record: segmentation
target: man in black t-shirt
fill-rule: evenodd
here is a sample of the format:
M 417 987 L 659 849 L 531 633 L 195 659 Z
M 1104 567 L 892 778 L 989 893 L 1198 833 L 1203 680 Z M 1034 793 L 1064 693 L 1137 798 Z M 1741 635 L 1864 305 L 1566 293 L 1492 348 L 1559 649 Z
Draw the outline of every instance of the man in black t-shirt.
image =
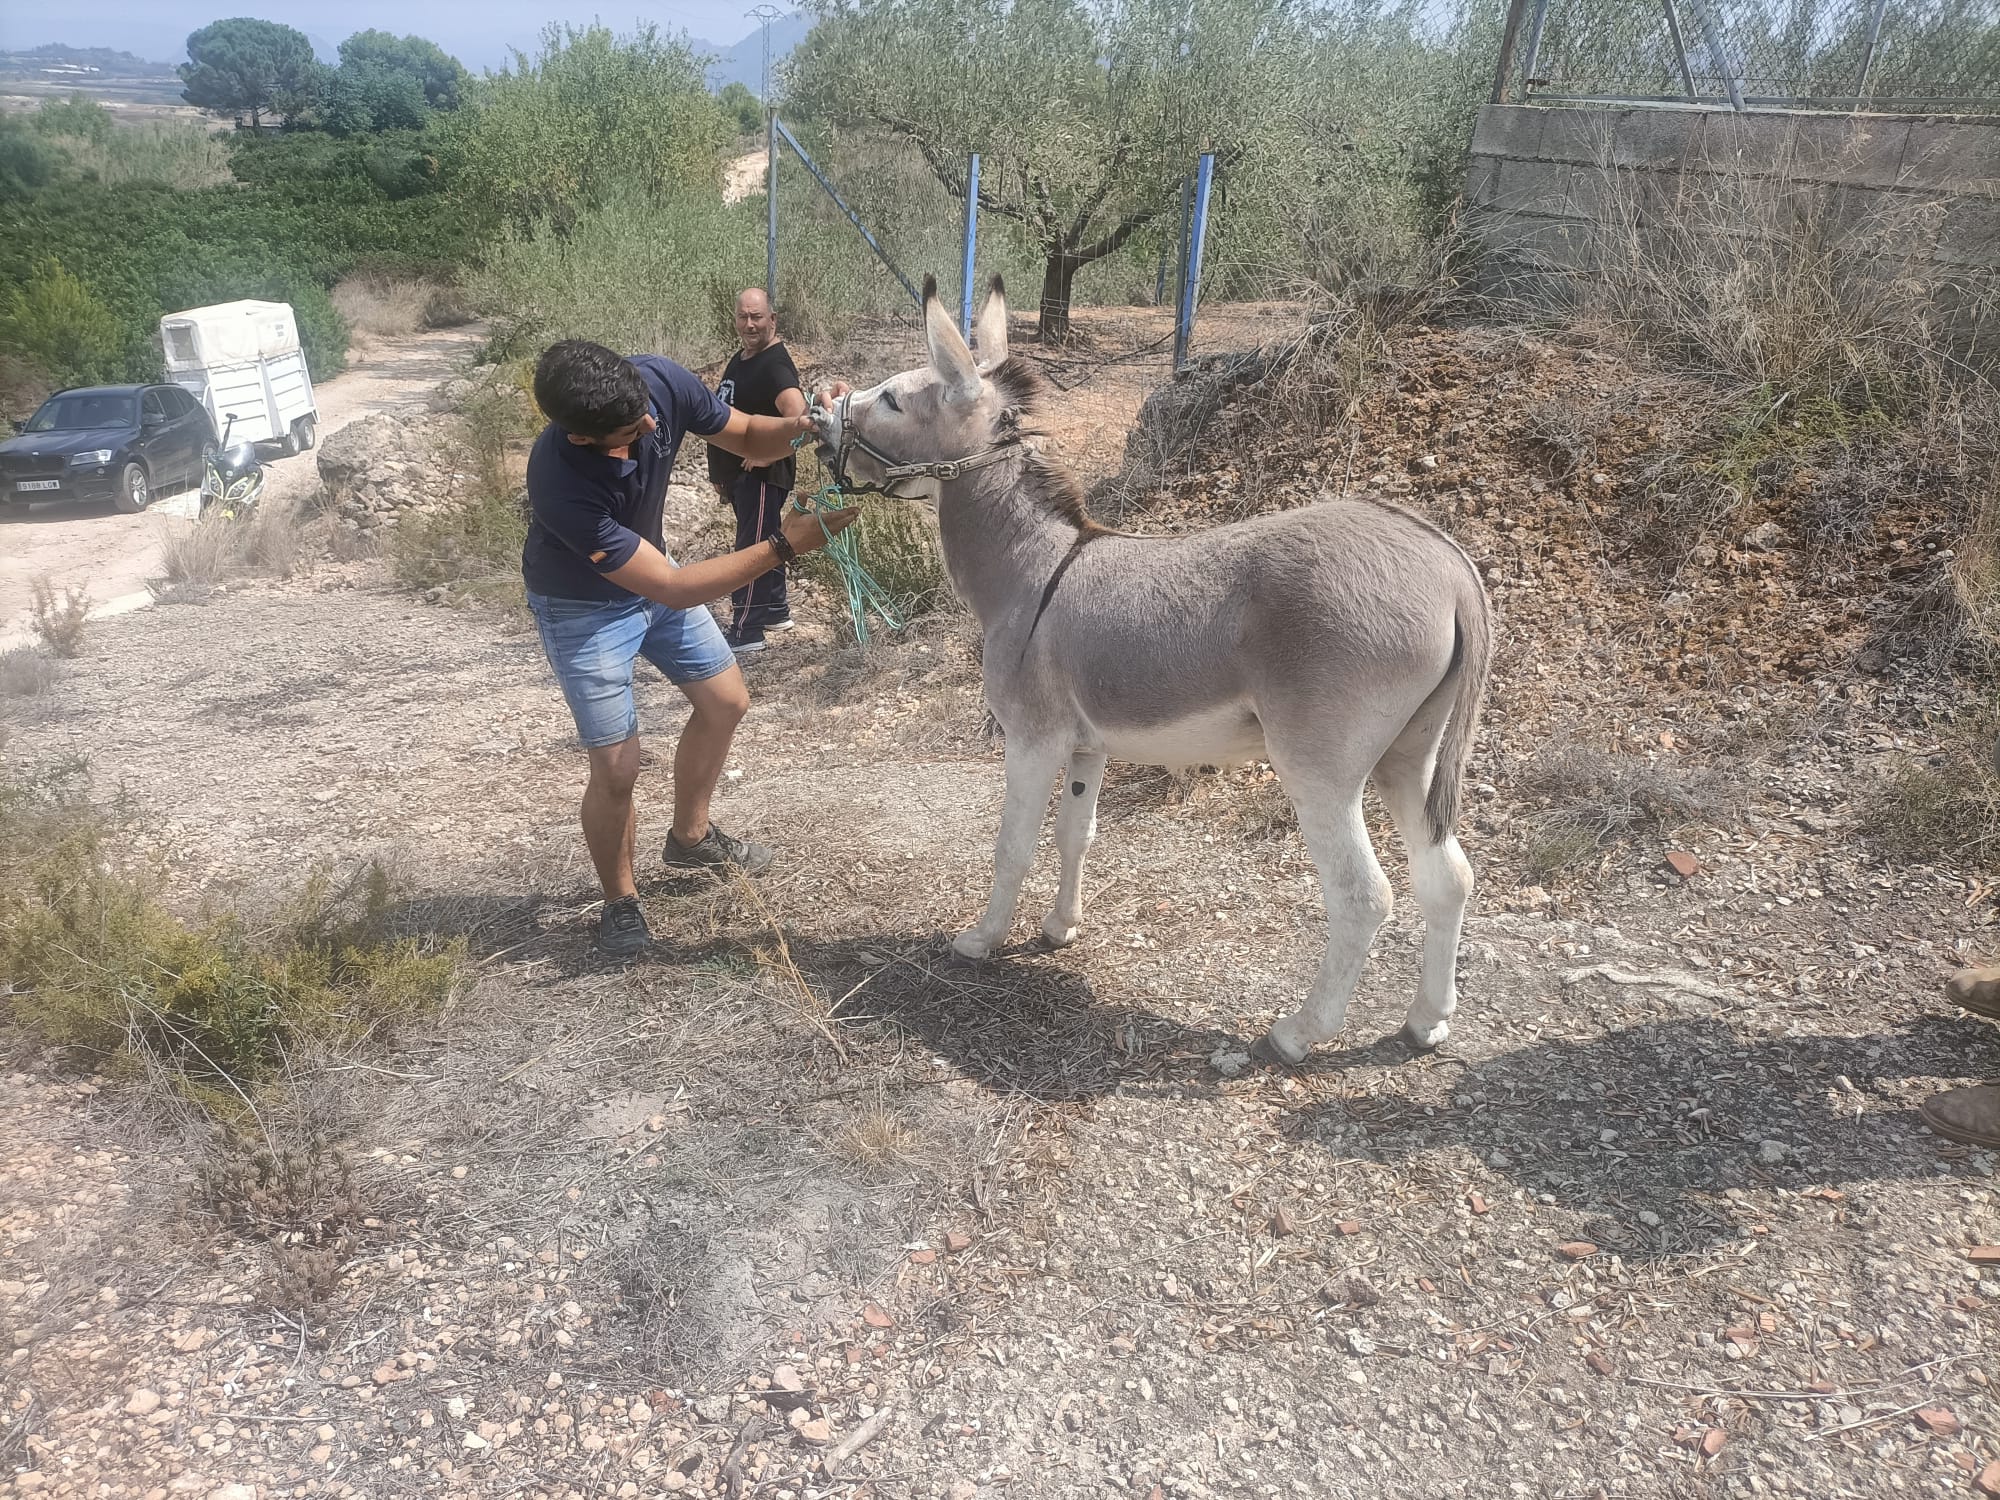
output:
M 736 302 L 735 323 L 741 347 L 725 369 L 716 393 L 722 402 L 748 415 L 796 418 L 808 407 L 793 360 L 778 336 L 774 312 L 764 290 L 755 288 L 742 292 Z M 750 466 L 720 447 L 708 449 L 708 476 L 735 513 L 737 548 L 751 547 L 779 529 L 782 511 L 795 481 L 795 463 L 789 455 L 765 466 Z M 787 596 L 785 569 L 780 565 L 733 593 L 726 638 L 738 655 L 764 651 L 766 631 L 789 629 L 792 624 Z

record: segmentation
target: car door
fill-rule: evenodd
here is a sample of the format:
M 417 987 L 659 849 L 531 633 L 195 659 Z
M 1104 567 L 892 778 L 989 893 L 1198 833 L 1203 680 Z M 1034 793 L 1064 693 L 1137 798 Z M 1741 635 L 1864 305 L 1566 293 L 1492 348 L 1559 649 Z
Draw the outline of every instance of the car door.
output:
M 184 477 L 181 458 L 177 450 L 174 424 L 168 412 L 163 388 L 153 387 L 143 391 L 141 406 L 141 429 L 136 448 L 149 476 L 149 483 L 156 492 L 161 492 Z
M 199 483 L 201 478 L 202 456 L 212 441 L 212 433 L 206 412 L 188 391 L 178 386 L 165 387 L 170 411 L 176 413 L 176 422 L 184 452 L 189 483 Z

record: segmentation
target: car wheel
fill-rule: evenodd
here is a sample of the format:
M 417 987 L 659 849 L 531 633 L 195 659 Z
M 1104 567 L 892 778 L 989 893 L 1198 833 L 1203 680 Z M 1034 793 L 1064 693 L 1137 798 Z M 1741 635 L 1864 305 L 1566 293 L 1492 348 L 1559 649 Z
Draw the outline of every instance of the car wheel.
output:
M 134 514 L 144 511 L 150 502 L 151 494 L 146 472 L 139 463 L 128 463 L 123 468 L 118 485 L 113 497 L 113 504 L 120 513 Z

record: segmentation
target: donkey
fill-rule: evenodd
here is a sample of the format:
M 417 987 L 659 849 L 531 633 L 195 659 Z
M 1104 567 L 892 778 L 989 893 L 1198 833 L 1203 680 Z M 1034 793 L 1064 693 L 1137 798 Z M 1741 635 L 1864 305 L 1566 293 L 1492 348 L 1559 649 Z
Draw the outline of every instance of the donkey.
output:
M 1413 514 L 1373 498 L 1331 500 L 1171 539 L 1113 533 L 1089 519 L 1074 479 L 1038 451 L 1032 420 L 1044 391 L 1039 374 L 1009 355 L 1004 287 L 996 276 L 976 326 L 977 362 L 927 278 L 924 307 L 930 363 L 815 411 L 820 449 L 839 481 L 935 505 L 947 573 L 983 628 L 983 677 L 988 702 L 1005 735 L 1005 793 L 990 897 L 981 920 L 952 945 L 963 959 L 982 960 L 1007 939 L 1057 772 L 1067 768 L 1055 835 L 1061 863 L 1058 894 L 1041 934 L 1055 948 L 1075 942 L 1082 917 L 1082 870 L 1108 759 L 1171 767 L 1269 760 L 1290 798 L 1323 888 L 1329 940 L 1310 996 L 1255 1044 L 1260 1059 L 1291 1065 L 1340 1032 L 1373 936 L 1391 911 L 1391 890 L 1366 833 L 1361 793 L 1371 774 L 1408 850 L 1426 934 L 1419 987 L 1401 1035 L 1422 1050 L 1444 1040 L 1456 1003 L 1456 951 L 1474 877 L 1454 833 L 1464 772 L 1485 690 L 1492 641 L 1486 593 L 1472 561 L 1446 534 Z

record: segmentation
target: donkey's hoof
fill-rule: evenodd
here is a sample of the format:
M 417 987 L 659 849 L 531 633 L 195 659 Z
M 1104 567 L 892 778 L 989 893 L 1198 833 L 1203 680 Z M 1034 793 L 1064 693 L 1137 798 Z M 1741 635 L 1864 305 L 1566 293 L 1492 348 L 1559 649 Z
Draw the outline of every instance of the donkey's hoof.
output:
M 991 955 L 994 945 L 975 930 L 959 934 L 951 944 L 953 952 L 960 958 L 974 962 L 983 961 Z
M 1268 1032 L 1252 1043 L 1250 1050 L 1253 1059 L 1268 1066 L 1288 1069 L 1302 1063 L 1307 1054 L 1307 1049 L 1300 1049 L 1294 1056 L 1275 1039 L 1274 1033 Z
M 1041 929 L 1043 940 L 1047 947 L 1056 950 L 1064 949 L 1074 944 L 1080 933 L 1080 926 L 1064 924 L 1052 915 L 1044 921 Z
M 1440 1021 L 1429 1027 L 1422 1027 L 1413 1022 L 1407 1022 L 1399 1033 L 1400 1039 L 1413 1050 L 1421 1053 L 1434 1050 L 1444 1042 L 1449 1034 L 1450 1028 L 1448 1021 Z

